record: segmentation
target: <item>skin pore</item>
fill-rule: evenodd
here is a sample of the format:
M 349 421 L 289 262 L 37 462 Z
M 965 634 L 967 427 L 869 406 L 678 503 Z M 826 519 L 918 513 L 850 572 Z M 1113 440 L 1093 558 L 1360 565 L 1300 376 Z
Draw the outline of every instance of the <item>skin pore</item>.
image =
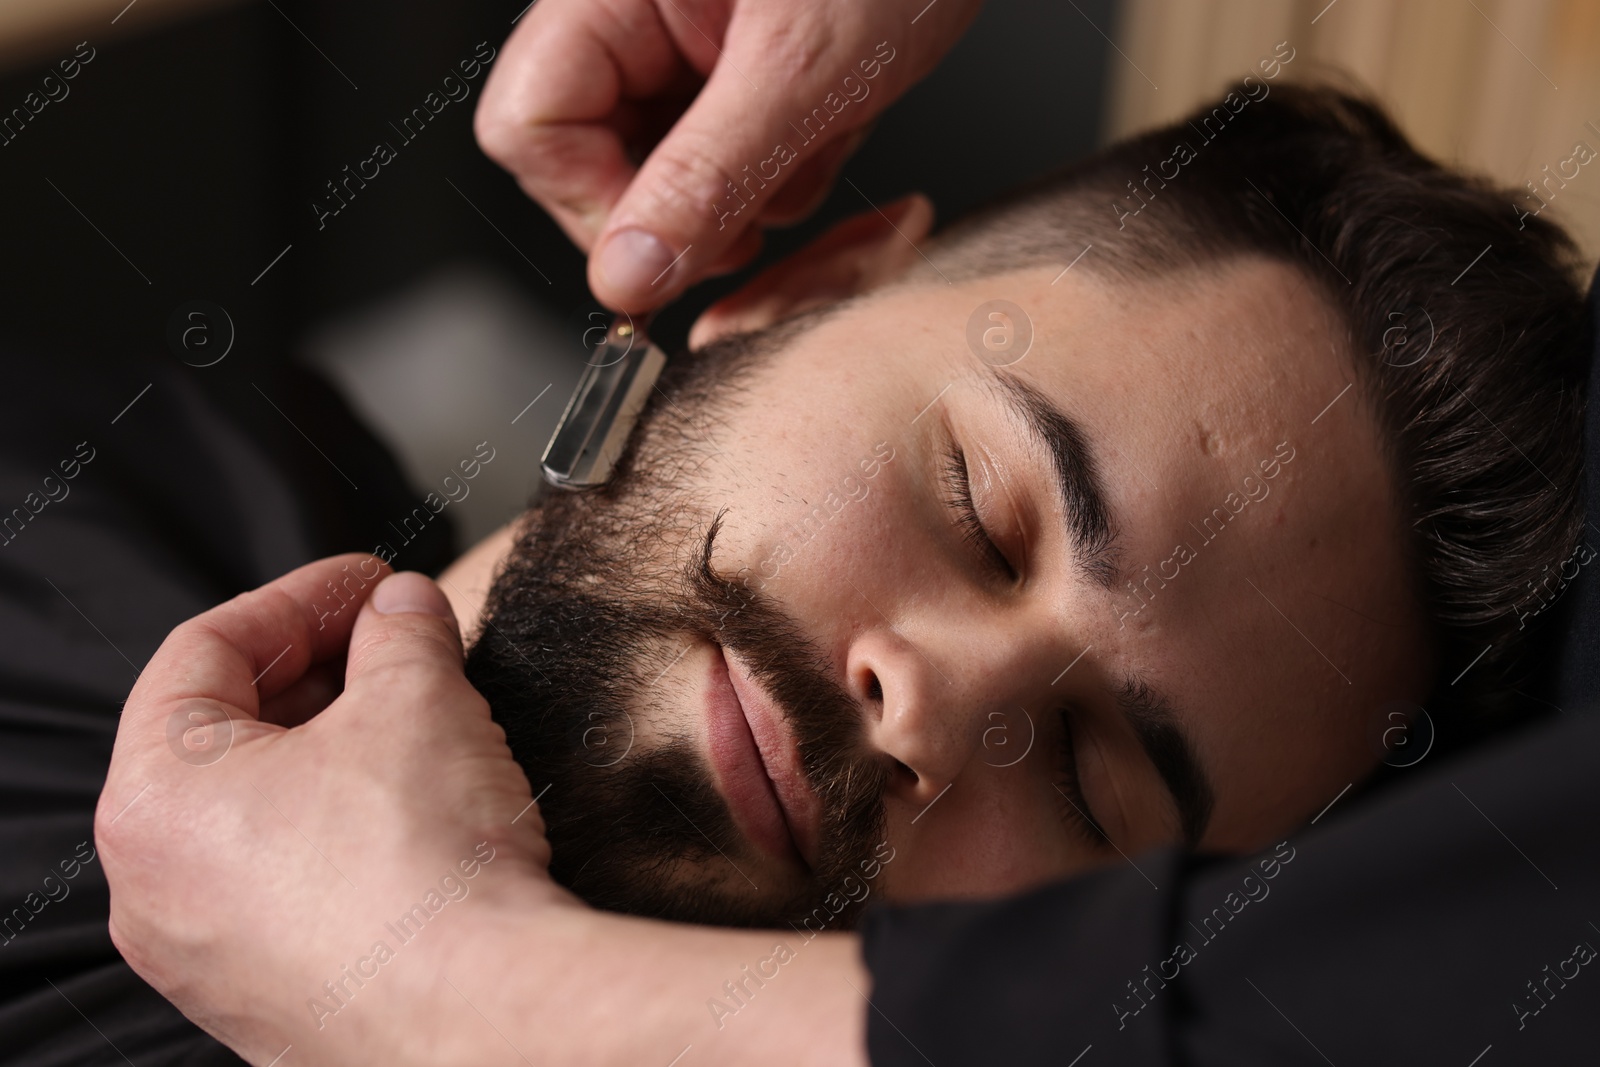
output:
M 651 574 L 679 572 L 705 542 L 706 522 L 721 513 L 709 565 L 781 609 L 821 668 L 851 699 L 855 745 L 886 772 L 882 832 L 895 857 L 873 877 L 873 896 L 897 901 L 1002 895 L 1187 838 L 1205 850 L 1252 850 L 1280 838 L 1376 765 L 1371 728 L 1392 700 L 1423 701 L 1433 672 L 1426 625 L 1405 560 L 1405 531 L 1371 411 L 1362 398 L 1337 314 L 1293 267 L 1246 257 L 1136 283 L 1048 266 L 950 284 L 922 268 L 885 287 L 869 270 L 854 277 L 863 294 L 761 358 L 735 399 L 704 425 L 708 446 L 681 487 L 694 506 L 682 538 L 643 541 L 635 550 Z M 637 728 L 629 758 L 641 758 L 669 737 L 688 740 L 724 797 L 730 790 L 709 771 L 705 681 L 724 652 L 688 632 L 639 650 L 657 679 L 627 710 Z M 799 888 L 816 853 L 816 803 L 801 785 L 787 806 L 796 855 L 776 855 L 741 836 L 722 856 L 671 870 L 676 883 L 703 881 L 771 902 Z M 1058 464 L 1020 413 L 1028 400 L 1075 423 L 1104 496 L 1103 524 L 1066 510 Z M 1026 357 L 999 369 L 977 358 L 964 341 L 972 310 L 998 297 L 1025 309 L 1035 335 Z M 491 581 L 515 540 L 509 527 L 472 549 L 445 573 L 441 584 L 472 641 Z M 753 299 L 715 310 L 697 339 L 791 314 L 758 280 Z M 838 297 L 841 247 L 806 268 Z M 982 533 L 959 515 L 956 449 Z M 781 753 L 794 743 L 780 722 L 761 749 Z M 1188 749 L 1206 785 L 1189 776 L 1174 749 Z M 1193 810 L 1187 824 L 1161 766 Z M 823 520 L 795 532 L 833 494 Z

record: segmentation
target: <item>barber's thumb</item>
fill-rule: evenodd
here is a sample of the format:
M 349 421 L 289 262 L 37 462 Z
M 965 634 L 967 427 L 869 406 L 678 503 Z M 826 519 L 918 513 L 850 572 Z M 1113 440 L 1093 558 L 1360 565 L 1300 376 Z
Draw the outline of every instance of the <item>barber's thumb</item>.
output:
M 709 191 L 698 206 L 659 203 L 660 198 L 646 185 L 655 178 L 649 162 L 630 187 L 624 213 L 613 212 L 609 230 L 600 236 L 589 263 L 589 284 L 596 297 L 605 305 L 634 315 L 655 310 L 701 280 L 741 268 L 756 257 L 762 248 L 761 213 L 711 182 L 699 183 Z M 642 199 L 649 210 L 636 206 Z
M 668 228 L 642 220 L 604 236 L 590 263 L 590 284 L 597 297 L 608 306 L 632 313 L 642 313 L 660 306 L 693 281 L 688 273 L 693 265 L 684 261 L 694 242 L 684 242 L 680 251 L 673 246 L 680 242 L 665 240 L 654 231 Z
M 752 116 L 743 84 L 736 90 L 720 71 L 670 132 L 652 150 L 612 209 L 591 253 L 588 274 L 592 292 L 605 305 L 634 315 L 656 309 L 715 270 L 728 270 L 728 253 L 737 247 L 753 256 L 760 246 L 744 235 L 757 227 L 761 205 L 782 184 L 758 178 L 751 185 L 735 187 L 729 177 L 772 156 L 775 132 L 761 116 Z M 760 184 L 766 191 L 752 193 L 752 185 Z
M 458 624 L 447 598 L 433 581 L 417 572 L 399 572 L 384 579 L 361 608 L 351 636 L 346 673 L 347 686 L 360 677 L 382 669 L 413 670 L 445 670 L 460 676 L 463 656 Z

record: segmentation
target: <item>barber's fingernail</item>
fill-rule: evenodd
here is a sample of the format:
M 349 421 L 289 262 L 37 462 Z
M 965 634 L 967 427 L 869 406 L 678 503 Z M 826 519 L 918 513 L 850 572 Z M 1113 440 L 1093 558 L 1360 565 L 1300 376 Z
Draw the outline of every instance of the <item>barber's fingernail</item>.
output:
M 392 575 L 379 584 L 372 597 L 372 607 L 378 612 L 384 614 L 409 613 L 423 613 L 447 619 L 454 617 L 448 601 L 438 586 L 422 574 L 414 572 L 401 572 Z
M 609 288 L 645 298 L 654 290 L 669 290 L 674 277 L 682 262 L 681 258 L 656 236 L 642 229 L 630 228 L 612 234 L 599 251 L 597 266 L 599 277 Z

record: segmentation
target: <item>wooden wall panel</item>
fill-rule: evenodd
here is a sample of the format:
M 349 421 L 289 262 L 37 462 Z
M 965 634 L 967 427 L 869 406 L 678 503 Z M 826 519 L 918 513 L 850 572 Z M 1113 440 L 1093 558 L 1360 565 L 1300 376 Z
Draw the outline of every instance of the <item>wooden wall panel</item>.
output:
M 1595 0 L 1333 0 L 1126 0 L 1112 36 L 1127 58 L 1112 54 L 1106 128 L 1109 138 L 1172 120 L 1243 75 L 1280 40 L 1289 40 L 1298 53 L 1286 76 L 1303 79 L 1336 70 L 1383 101 L 1410 135 L 1427 153 L 1517 188 L 1571 157 L 1578 142 L 1600 154 L 1600 3 Z M 1591 263 L 1600 258 L 1600 162 L 1596 160 L 1560 189 L 1547 210 L 1574 230 Z

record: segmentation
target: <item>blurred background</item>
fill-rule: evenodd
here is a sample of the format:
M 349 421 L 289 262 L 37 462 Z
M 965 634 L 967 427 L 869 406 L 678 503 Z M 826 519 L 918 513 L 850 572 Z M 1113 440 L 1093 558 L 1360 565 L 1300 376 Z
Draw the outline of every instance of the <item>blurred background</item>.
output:
M 331 473 L 316 432 L 318 406 L 348 404 L 397 455 L 415 490 L 428 491 L 482 440 L 493 442 L 497 458 L 450 515 L 463 546 L 510 518 L 538 488 L 538 458 L 577 376 L 594 312 L 581 257 L 504 173 L 476 152 L 470 122 L 484 79 L 409 139 L 395 127 L 482 41 L 498 48 L 527 0 L 472 3 L 265 0 L 10 0 L 0 8 L 0 179 L 5 321 L 18 359 L 91 351 L 178 367 L 281 464 L 322 479 L 324 493 L 354 492 Z M 1600 251 L 1600 165 L 1577 162 L 1578 146 L 1600 148 L 1600 2 L 1569 0 L 992 0 L 948 60 L 883 118 L 820 213 L 805 225 L 773 234 L 755 271 L 839 219 L 918 188 L 948 217 L 1024 179 L 1076 158 L 1108 139 L 1171 119 L 1239 78 L 1284 40 L 1295 50 L 1288 79 L 1344 70 L 1384 101 L 1426 150 L 1515 186 L 1537 182 L 1551 214 L 1578 232 L 1591 262 Z M 340 212 L 322 218 L 311 205 L 382 140 L 399 152 Z M 680 344 L 698 310 L 749 275 L 750 271 L 692 292 L 654 327 L 664 346 Z M 324 398 L 294 367 L 318 367 L 339 392 Z M 23 103 L 54 73 L 49 101 L 35 113 Z

